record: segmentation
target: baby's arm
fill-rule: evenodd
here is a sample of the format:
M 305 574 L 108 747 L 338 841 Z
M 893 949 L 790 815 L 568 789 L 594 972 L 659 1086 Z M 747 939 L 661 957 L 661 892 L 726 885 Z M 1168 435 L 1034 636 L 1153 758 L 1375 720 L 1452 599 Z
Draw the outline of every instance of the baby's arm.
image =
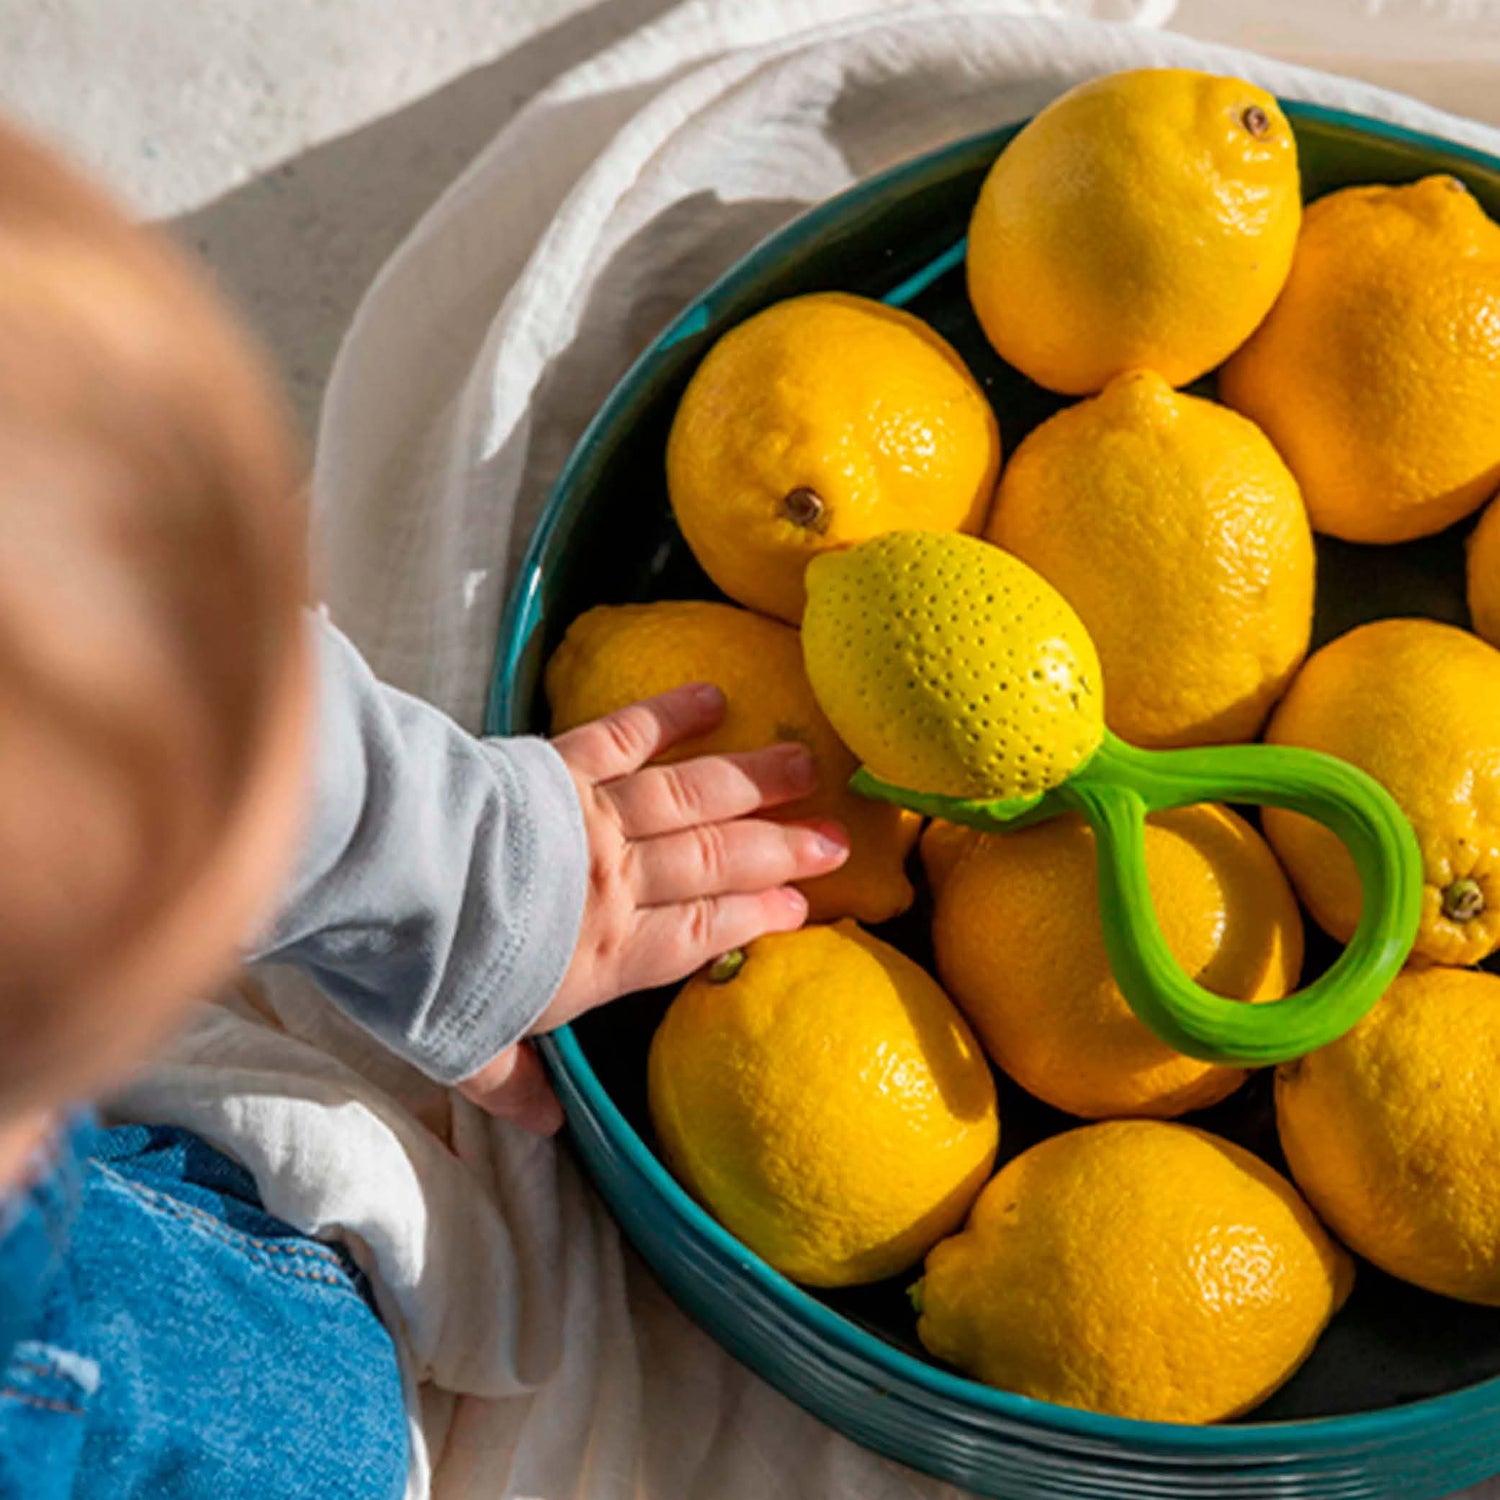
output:
M 381 684 L 343 636 L 320 619 L 314 628 L 320 681 L 314 783 L 304 849 L 274 921 L 250 956 L 298 964 L 312 972 L 345 1011 L 420 1070 L 489 1104 L 501 1089 L 529 1091 L 511 1049 L 517 1040 L 630 990 L 677 980 L 717 953 L 766 932 L 800 926 L 807 906 L 789 882 L 834 869 L 848 852 L 841 830 L 774 823 L 748 815 L 811 790 L 811 759 L 797 745 L 641 770 L 652 755 L 716 723 L 723 703 L 714 690 L 681 690 L 548 742 L 539 739 L 477 740 L 429 705 Z
M 586 858 L 578 802 L 563 764 L 540 739 L 487 744 L 467 734 L 432 706 L 381 684 L 345 637 L 321 619 L 312 621 L 318 683 L 313 780 L 301 850 L 271 928 L 250 956 L 295 964 L 310 971 L 337 1002 L 382 1042 L 440 1082 L 466 1077 L 524 1032 L 556 990 L 569 960 L 581 916 Z

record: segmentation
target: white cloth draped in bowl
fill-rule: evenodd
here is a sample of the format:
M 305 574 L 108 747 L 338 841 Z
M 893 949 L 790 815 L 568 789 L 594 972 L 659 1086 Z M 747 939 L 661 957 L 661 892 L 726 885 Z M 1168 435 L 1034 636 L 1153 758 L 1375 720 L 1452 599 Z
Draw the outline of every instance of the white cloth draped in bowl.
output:
M 693 0 L 552 84 L 514 120 L 439 201 L 377 279 L 355 319 L 332 376 L 316 457 L 315 504 L 327 600 L 381 674 L 479 727 L 503 593 L 549 486 L 579 432 L 626 365 L 670 315 L 767 232 L 873 171 L 944 141 L 1026 115 L 1081 77 L 1128 66 L 1177 63 L 1243 74 L 1286 96 L 1330 103 L 1500 152 L 1500 133 L 1372 88 L 1146 29 L 1171 20 L 1171 0 L 883 4 L 876 0 Z M 411 1374 L 418 1455 L 409 1492 L 452 1500 L 934 1500 L 957 1492 L 861 1451 L 792 1406 L 728 1357 L 677 1312 L 635 1260 L 565 1153 L 488 1121 L 382 1056 L 305 986 L 276 975 L 263 996 L 207 1011 L 171 1055 L 125 1095 L 126 1111 L 194 1127 L 251 1167 L 270 1210 L 311 1232 L 346 1239 L 371 1273 Z M 1432 98 L 1500 61 L 1495 8 L 1469 3 L 1463 56 L 1443 64 L 1439 7 L 1344 0 L 1320 8 L 1330 59 L 1342 53 L 1380 75 L 1405 65 Z M 1196 27 L 1255 27 L 1270 45 L 1290 0 L 1197 9 Z M 1141 24 L 1077 24 L 1087 14 Z

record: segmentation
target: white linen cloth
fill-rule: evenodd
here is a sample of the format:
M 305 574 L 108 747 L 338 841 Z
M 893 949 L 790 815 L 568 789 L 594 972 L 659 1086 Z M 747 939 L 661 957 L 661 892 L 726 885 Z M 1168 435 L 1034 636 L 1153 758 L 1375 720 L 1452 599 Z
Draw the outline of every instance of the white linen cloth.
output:
M 1284 95 L 1345 107 L 1500 152 L 1500 133 L 1374 88 L 1148 29 L 1172 21 L 1172 1 L 922 0 L 693 0 L 547 87 L 443 196 L 374 283 L 352 326 L 332 376 L 316 458 L 315 509 L 329 605 L 381 675 L 479 728 L 503 594 L 549 486 L 577 435 L 630 360 L 677 309 L 768 231 L 875 170 L 950 139 L 1026 115 L 1083 77 L 1134 65 L 1188 65 L 1245 75 Z M 564 1152 L 490 1121 L 380 1053 L 304 984 L 278 976 L 211 1010 L 121 1101 L 126 1114 L 188 1125 L 249 1166 L 271 1211 L 313 1234 L 344 1239 L 369 1271 L 411 1377 L 416 1453 L 409 1494 L 449 1500 L 951 1500 L 958 1492 L 860 1450 L 791 1405 L 713 1345 L 656 1289 Z M 1405 57 L 1428 96 L 1443 97 L 1444 63 L 1433 55 L 1434 6 L 1339 2 L 1320 9 L 1346 53 L 1388 70 Z M 1496 8 L 1470 2 L 1462 76 L 1500 61 Z M 1229 5 L 1194 26 L 1273 25 L 1280 5 Z

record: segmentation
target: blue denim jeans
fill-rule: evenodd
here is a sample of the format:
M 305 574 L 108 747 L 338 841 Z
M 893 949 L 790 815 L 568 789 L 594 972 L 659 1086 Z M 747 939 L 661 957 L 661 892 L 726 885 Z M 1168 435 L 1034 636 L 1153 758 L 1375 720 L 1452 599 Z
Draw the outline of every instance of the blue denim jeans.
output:
M 397 1357 L 361 1274 L 340 1250 L 308 1239 L 263 1211 L 248 1173 L 193 1135 L 175 1128 L 131 1126 L 103 1129 L 82 1120 L 58 1137 L 30 1188 L 0 1204 L 0 1496 L 5 1500 L 146 1500 L 395 1500 L 405 1488 L 408 1440 Z

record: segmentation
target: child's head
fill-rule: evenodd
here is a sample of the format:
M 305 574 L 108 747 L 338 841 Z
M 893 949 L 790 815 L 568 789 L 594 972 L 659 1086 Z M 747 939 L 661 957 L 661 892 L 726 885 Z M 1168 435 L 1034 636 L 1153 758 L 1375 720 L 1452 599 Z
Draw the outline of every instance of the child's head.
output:
M 102 1086 L 157 1039 L 183 1001 L 215 981 L 271 894 L 290 847 L 300 791 L 306 667 L 299 614 L 305 583 L 298 461 L 282 412 L 258 363 L 194 275 L 158 237 L 135 227 L 37 147 L 0 126 L 0 1123 Z

